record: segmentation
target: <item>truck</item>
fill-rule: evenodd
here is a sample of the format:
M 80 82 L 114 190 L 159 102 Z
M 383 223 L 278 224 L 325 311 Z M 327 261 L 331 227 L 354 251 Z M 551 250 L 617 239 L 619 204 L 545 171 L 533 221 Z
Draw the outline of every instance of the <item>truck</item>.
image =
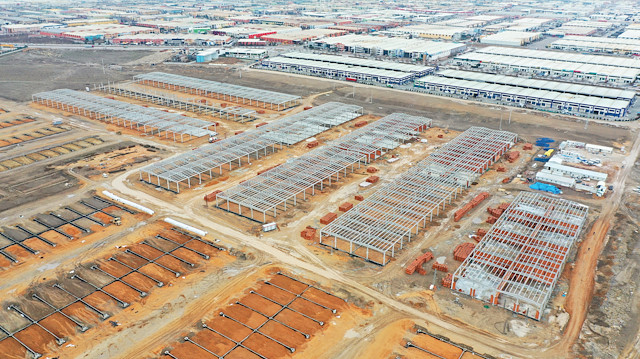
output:
M 596 186 L 596 195 L 599 197 L 603 197 L 607 190 L 607 187 L 605 182 L 603 181 L 599 181 Z

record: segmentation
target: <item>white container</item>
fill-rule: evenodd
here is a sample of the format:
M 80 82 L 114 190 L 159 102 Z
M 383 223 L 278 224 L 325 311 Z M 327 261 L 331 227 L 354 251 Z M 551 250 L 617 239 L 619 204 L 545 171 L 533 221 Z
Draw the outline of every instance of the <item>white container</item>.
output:
M 269 232 L 274 230 L 278 227 L 277 226 L 276 222 L 270 222 L 272 223 L 267 223 L 262 225 L 263 232 Z

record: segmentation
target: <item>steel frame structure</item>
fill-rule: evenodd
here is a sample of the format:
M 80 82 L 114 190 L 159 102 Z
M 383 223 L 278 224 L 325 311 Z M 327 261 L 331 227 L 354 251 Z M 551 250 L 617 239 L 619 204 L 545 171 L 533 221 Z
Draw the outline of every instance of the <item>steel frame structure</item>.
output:
M 217 195 L 216 207 L 263 223 L 267 222 L 267 215 L 276 219 L 279 210 L 284 211 L 297 204 L 299 195 L 305 201 L 307 194 L 315 195 L 316 188 L 322 191 L 324 187 L 338 181 L 341 174 L 346 178 L 348 168 L 352 172 L 363 163 L 367 163 L 379 157 L 384 152 L 395 148 L 412 139 L 431 126 L 431 120 L 427 118 L 394 113 L 317 149 L 305 154 L 222 192 Z M 231 207 L 231 203 L 238 208 L 236 213 Z M 255 214 L 262 214 L 261 218 L 256 219 Z M 248 212 L 248 216 L 243 213 L 243 207 Z
M 0 254 L 14 263 L 19 263 L 18 259 L 5 251 L 6 248 L 16 245 L 28 252 L 32 254 L 37 255 L 39 251 L 28 246 L 24 242 L 26 239 L 35 238 L 52 247 L 56 247 L 58 245 L 42 236 L 45 232 L 53 231 L 71 240 L 75 238 L 59 228 L 68 224 L 85 233 L 89 233 L 92 231 L 74 222 L 85 218 L 96 224 L 105 227 L 110 225 L 92 217 L 95 214 L 99 212 L 114 219 L 114 215 L 103 210 L 112 206 L 118 208 L 131 214 L 137 213 L 116 203 L 100 197 L 94 196 L 95 197 L 84 199 L 78 202 L 90 210 L 88 213 L 84 213 L 70 206 L 63 207 L 66 213 L 52 212 L 35 216 L 32 220 L 44 229 L 40 230 L 31 230 L 21 225 L 16 225 L 15 228 L 4 228 L 0 233 L 0 238 L 9 242 L 4 243 L 0 243 Z
M 108 83 L 107 85 L 101 84 L 94 85 L 94 90 L 142 101 L 186 111 L 217 117 L 223 119 L 236 121 L 242 123 L 250 122 L 258 119 L 256 111 L 238 106 L 227 107 L 223 108 L 219 106 L 210 105 L 200 102 L 195 98 L 182 98 L 166 93 L 141 88 L 129 87 L 125 87 L 126 84 L 119 85 Z
M 567 200 L 550 197 L 537 193 L 521 192 L 483 238 L 453 275 L 452 289 L 470 296 L 536 320 L 540 320 L 573 245 L 579 236 L 588 214 L 588 206 Z
M 385 186 L 325 227 L 320 230 L 320 244 L 366 260 L 379 265 L 386 265 L 396 252 L 404 247 L 405 241 L 410 242 L 413 235 L 418 235 L 421 226 L 426 229 L 427 220 L 431 221 L 467 187 L 516 142 L 517 135 L 510 132 L 493 130 L 480 127 L 471 127 L 392 182 Z
M 189 135 L 189 140 L 193 137 L 211 136 L 217 133 L 208 129 L 212 126 L 216 127 L 214 123 L 159 110 L 110 99 L 88 93 L 65 89 L 59 89 L 51 91 L 39 93 L 32 95 L 32 101 L 48 107 L 54 108 L 123 127 L 153 135 L 155 133 L 160 137 L 164 131 L 166 139 L 172 134 L 175 143 L 177 134 L 181 142 L 184 142 L 184 135 Z
M 159 72 L 153 72 L 134 76 L 134 81 L 145 85 L 214 98 L 222 100 L 280 111 L 299 105 L 301 100 L 300 96 L 230 84 Z
M 200 185 L 204 179 L 213 178 L 215 169 L 222 176 L 224 166 L 231 172 L 234 164 L 240 167 L 244 164 L 251 163 L 251 157 L 256 159 L 274 152 L 285 145 L 292 145 L 334 127 L 361 116 L 363 108 L 359 106 L 343 104 L 336 102 L 330 102 L 313 108 L 278 120 L 261 127 L 248 131 L 173 157 L 155 163 L 140 169 L 140 180 L 165 189 L 179 193 L 181 183 L 186 182 L 187 186 L 191 189 L 192 179 L 197 179 Z

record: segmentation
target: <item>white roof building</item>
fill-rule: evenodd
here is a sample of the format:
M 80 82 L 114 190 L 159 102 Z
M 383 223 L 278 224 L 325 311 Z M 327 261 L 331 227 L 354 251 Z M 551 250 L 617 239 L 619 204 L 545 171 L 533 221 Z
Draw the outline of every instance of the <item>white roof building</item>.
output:
M 544 167 L 544 168 L 552 173 L 568 175 L 569 176 L 580 179 L 585 178 L 592 179 L 598 181 L 605 181 L 609 176 L 605 173 L 574 167 L 564 165 L 553 162 L 547 162 Z
M 491 35 L 485 36 L 481 38 L 480 42 L 486 44 L 509 46 L 522 46 L 537 40 L 541 37 L 541 33 L 534 32 L 518 31 L 504 31 Z

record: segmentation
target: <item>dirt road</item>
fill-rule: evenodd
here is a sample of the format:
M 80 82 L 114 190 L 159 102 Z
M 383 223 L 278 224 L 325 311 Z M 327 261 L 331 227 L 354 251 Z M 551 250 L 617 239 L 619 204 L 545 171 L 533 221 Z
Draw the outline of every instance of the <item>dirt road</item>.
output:
M 201 201 L 200 195 L 195 196 L 181 207 L 172 204 L 126 186 L 125 181 L 135 170 L 122 174 L 111 182 L 113 188 L 131 199 L 154 209 L 159 216 L 167 215 L 204 229 L 214 236 L 219 236 L 221 240 L 252 247 L 257 250 L 274 258 L 277 262 L 296 267 L 318 274 L 332 281 L 339 282 L 348 287 L 354 292 L 377 300 L 394 310 L 414 318 L 421 319 L 441 328 L 444 332 L 454 332 L 465 339 L 467 344 L 480 343 L 485 346 L 492 347 L 495 351 L 522 358 L 538 358 L 539 349 L 522 348 L 512 344 L 487 332 L 476 329 L 454 320 L 439 317 L 419 310 L 396 300 L 344 276 L 320 261 L 309 252 L 300 253 L 298 248 L 282 248 L 283 243 L 274 243 L 266 238 L 257 238 L 220 224 L 198 213 L 199 209 L 195 203 Z
M 567 297 L 565 309 L 571 315 L 562 338 L 554 347 L 548 349 L 548 353 L 564 357 L 569 354 L 581 331 L 594 291 L 596 269 L 599 256 L 606 244 L 606 236 L 611 222 L 621 203 L 626 181 L 640 152 L 640 137 L 636 135 L 631 151 L 625 158 L 613 184 L 614 188 L 613 194 L 606 199 L 601 214 L 587 234 L 581 245 L 575 261 L 575 265 L 571 272 L 570 281 L 570 289 Z

